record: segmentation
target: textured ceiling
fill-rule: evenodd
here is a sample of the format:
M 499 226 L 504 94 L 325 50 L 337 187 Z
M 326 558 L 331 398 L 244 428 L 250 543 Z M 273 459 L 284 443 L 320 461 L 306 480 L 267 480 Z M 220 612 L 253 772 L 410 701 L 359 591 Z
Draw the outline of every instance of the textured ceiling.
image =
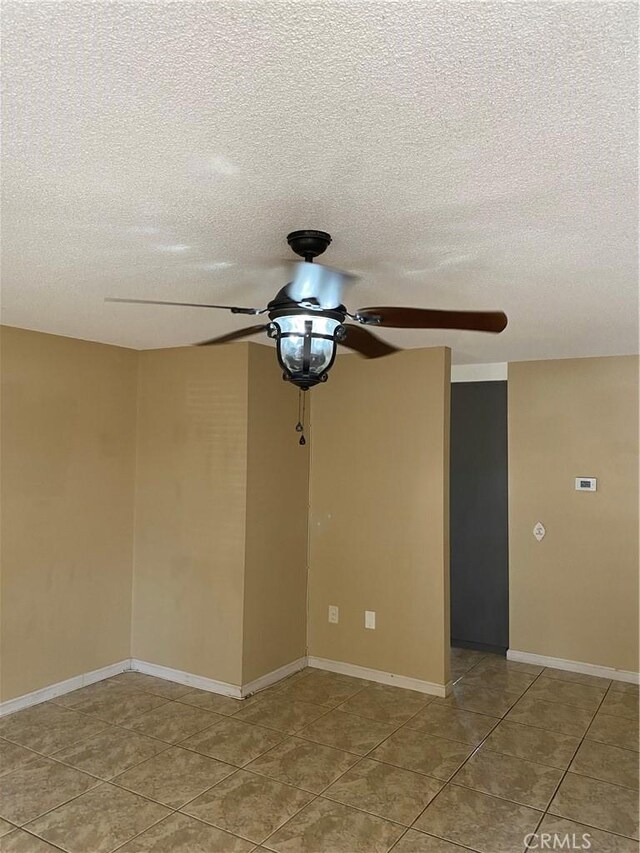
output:
M 389 330 L 386 339 L 409 346 L 450 345 L 458 363 L 637 352 L 636 189 L 636 4 L 620 2 L 303 2 L 30 2 L 4 1 L 3 259 L 2 320 L 7 324 L 138 348 L 182 345 L 244 325 L 247 318 L 195 309 L 104 304 L 104 295 L 263 305 L 287 279 L 278 262 L 287 258 L 286 232 L 307 227 L 329 230 L 334 238 L 325 261 L 360 274 L 347 299 L 351 308 L 379 304 L 506 310 L 511 322 L 503 335 Z

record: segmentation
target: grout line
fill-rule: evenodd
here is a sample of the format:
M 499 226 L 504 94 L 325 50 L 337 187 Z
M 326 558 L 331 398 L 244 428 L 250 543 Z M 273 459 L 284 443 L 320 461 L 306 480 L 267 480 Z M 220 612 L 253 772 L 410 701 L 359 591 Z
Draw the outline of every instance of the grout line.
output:
M 23 832 L 29 836 L 41 841 L 43 840 L 41 837 L 36 835 L 32 832 L 28 830 L 23 827 L 15 827 L 15 829 L 8 833 L 0 837 L 0 841 L 10 837 L 8 836 L 17 830 Z M 64 849 L 59 847 L 55 845 L 50 841 L 46 841 L 53 849 L 62 853 L 67 853 Z
M 111 853 L 116 853 L 128 844 L 145 833 L 150 829 L 171 817 L 176 813 L 176 810 L 171 810 L 170 813 L 157 820 L 119 845 L 108 852 Z

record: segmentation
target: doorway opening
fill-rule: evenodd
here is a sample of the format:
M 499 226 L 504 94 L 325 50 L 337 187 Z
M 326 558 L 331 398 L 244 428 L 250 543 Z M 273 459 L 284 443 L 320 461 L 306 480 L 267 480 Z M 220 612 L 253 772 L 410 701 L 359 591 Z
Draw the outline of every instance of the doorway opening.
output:
M 450 479 L 450 550 L 451 646 L 505 654 L 509 644 L 508 535 L 507 386 L 507 381 L 452 382 L 451 393 Z

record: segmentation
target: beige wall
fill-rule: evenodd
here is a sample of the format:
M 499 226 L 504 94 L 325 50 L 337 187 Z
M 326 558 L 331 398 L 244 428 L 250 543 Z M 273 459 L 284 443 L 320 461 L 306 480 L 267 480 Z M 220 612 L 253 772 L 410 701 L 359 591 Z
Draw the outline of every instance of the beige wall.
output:
M 309 654 L 442 684 L 448 679 L 449 616 L 448 499 L 449 391 L 450 352 L 443 348 L 407 350 L 385 359 L 367 361 L 356 355 L 340 356 L 326 385 L 312 391 L 311 482 L 309 604 Z M 377 611 L 377 630 L 364 629 L 364 609 Z M 328 624 L 327 606 L 340 606 L 340 623 Z
M 245 546 L 248 344 L 235 344 L 217 348 L 183 348 L 140 352 L 139 367 L 138 422 L 132 651 L 133 657 L 239 686 L 242 675 L 243 582 Z
M 232 684 L 243 684 L 306 654 L 306 543 L 308 491 L 308 452 L 296 443 L 297 396 L 294 389 L 282 381 L 273 349 L 247 342 L 214 348 L 187 348 L 140 352 L 139 381 L 133 628 L 133 657 Z
M 273 349 L 249 343 L 248 442 L 243 651 L 243 683 L 248 682 L 306 654 L 307 588 L 307 530 L 309 487 L 309 445 L 300 446 L 295 428 L 298 416 L 298 389 L 282 380 Z
M 212 349 L 188 348 L 141 352 L 4 327 L 2 331 L 2 535 L 0 697 L 5 700 L 131 656 L 233 684 L 246 683 L 305 654 L 307 513 L 310 493 L 308 653 L 441 684 L 448 679 L 448 497 L 449 353 L 446 349 L 411 350 L 375 362 L 341 355 L 327 384 L 310 392 L 314 426 L 306 449 L 297 445 L 297 390 L 281 381 L 272 349 L 247 343 Z M 509 367 L 511 649 L 632 670 L 638 670 L 638 358 L 627 357 L 516 363 Z M 574 492 L 573 478 L 580 475 L 599 477 L 596 494 Z M 530 530 L 538 519 L 548 528 L 544 541 L 537 544 Z M 377 611 L 376 631 L 363 628 L 364 609 Z M 327 622 L 329 604 L 341 607 L 338 626 Z
M 135 443 L 136 351 L 11 328 L 3 326 L 1 335 L 2 377 L 2 536 L 1 563 L 2 610 L 0 646 L 0 697 L 6 700 L 129 657 L 131 610 L 134 451 Z
M 634 356 L 513 363 L 509 365 L 510 593 L 510 643 L 511 649 L 634 671 L 638 671 L 638 359 Z M 595 476 L 598 480 L 596 493 L 574 491 L 574 477 Z M 531 533 L 537 520 L 546 526 L 546 536 L 539 544 Z

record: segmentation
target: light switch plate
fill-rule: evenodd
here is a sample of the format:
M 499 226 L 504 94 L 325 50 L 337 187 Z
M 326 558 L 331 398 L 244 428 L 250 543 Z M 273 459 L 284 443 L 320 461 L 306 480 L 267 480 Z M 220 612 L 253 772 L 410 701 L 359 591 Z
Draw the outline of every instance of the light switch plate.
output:
M 365 628 L 370 629 L 375 629 L 376 625 L 376 615 L 375 611 L 365 611 Z

